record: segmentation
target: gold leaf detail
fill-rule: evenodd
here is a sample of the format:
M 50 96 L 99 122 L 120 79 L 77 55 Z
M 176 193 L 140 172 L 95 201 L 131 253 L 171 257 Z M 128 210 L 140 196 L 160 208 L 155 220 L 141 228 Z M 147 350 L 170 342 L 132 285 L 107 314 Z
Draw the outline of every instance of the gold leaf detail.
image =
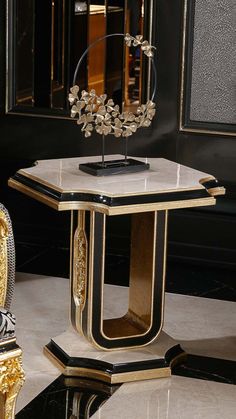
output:
M 86 297 L 87 270 L 87 241 L 84 229 L 78 227 L 75 233 L 74 240 L 74 262 L 73 285 L 73 292 L 74 298 L 76 305 L 80 306 L 81 310 L 83 309 L 85 303 Z
M 0 362 L 0 391 L 4 396 L 4 400 L 5 404 L 4 408 L 5 412 L 5 419 L 12 419 L 15 417 L 14 414 L 16 399 L 19 392 L 23 384 L 25 379 L 25 375 L 22 366 L 22 360 L 21 356 L 10 358 Z

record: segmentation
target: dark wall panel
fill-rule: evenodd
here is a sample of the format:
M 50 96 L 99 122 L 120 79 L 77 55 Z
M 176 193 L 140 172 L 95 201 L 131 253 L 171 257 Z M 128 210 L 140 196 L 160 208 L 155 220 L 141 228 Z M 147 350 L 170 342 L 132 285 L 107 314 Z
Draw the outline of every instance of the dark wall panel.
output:
M 214 0 L 194 0 L 194 15 L 192 69 L 191 104 L 190 119 L 192 120 L 232 124 L 236 123 L 235 73 L 233 70 L 236 65 L 235 40 L 235 0 L 226 0 L 218 2 Z

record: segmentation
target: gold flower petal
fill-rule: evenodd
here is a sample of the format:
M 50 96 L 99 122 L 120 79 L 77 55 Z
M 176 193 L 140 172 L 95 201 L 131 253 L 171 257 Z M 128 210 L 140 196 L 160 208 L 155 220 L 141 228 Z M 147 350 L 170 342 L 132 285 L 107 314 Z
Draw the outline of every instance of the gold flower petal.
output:
M 77 85 L 75 85 L 70 88 L 70 92 L 74 95 L 77 96 L 77 95 L 79 91 L 79 86 Z

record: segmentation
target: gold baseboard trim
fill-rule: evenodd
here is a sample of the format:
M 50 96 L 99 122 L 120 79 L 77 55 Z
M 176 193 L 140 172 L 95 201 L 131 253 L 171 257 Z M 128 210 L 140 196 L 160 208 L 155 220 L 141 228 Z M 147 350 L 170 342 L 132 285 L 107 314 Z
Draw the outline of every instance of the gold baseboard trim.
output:
M 110 373 L 96 369 L 80 367 L 72 367 L 64 365 L 46 346 L 44 350 L 45 355 L 49 358 L 65 377 L 78 377 L 98 380 L 108 384 L 122 384 L 122 383 L 139 381 L 153 379 L 166 378 L 171 376 L 171 366 L 168 367 L 156 368 L 118 373 Z M 182 356 L 176 356 L 176 362 L 173 358 L 171 364 L 178 362 Z
M 113 374 L 111 384 L 117 384 L 121 383 L 139 381 L 151 379 L 166 378 L 171 376 L 171 371 L 170 367 L 167 367 L 163 368 L 155 369 L 136 371 L 129 372 L 117 374 Z

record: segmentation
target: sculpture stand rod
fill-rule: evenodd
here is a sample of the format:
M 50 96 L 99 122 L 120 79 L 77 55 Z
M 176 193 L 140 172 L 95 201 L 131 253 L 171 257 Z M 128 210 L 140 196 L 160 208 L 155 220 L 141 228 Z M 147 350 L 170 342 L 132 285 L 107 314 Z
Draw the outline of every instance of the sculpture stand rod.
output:
M 102 138 L 102 164 L 103 168 L 105 166 L 105 162 L 104 158 L 105 154 L 105 136 L 103 133 Z
M 126 138 L 125 141 L 125 162 L 127 162 L 128 147 L 128 138 Z

